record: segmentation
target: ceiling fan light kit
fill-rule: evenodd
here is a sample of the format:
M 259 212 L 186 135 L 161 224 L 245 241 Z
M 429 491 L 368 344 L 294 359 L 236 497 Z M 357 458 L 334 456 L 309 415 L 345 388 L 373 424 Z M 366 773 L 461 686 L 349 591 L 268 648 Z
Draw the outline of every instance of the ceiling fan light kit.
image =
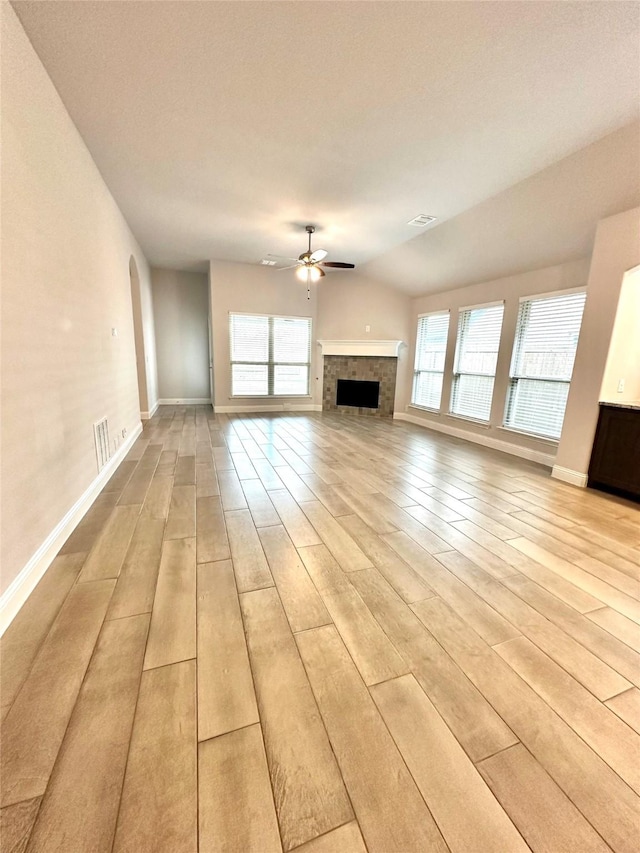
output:
M 321 249 L 311 250 L 311 237 L 315 230 L 315 226 L 307 225 L 305 229 L 308 235 L 308 249 L 297 258 L 285 258 L 271 255 L 267 257 L 283 261 L 295 261 L 292 265 L 279 269 L 287 269 L 296 268 L 296 277 L 307 284 L 307 298 L 310 299 L 310 284 L 318 281 L 326 275 L 322 267 L 344 269 L 353 269 L 356 265 L 349 263 L 324 261 L 328 254 L 327 250 Z M 273 264 L 277 263 L 274 259 Z M 265 263 L 264 259 L 261 263 Z
M 296 277 L 303 282 L 316 282 L 325 275 L 324 271 L 315 265 L 300 265 L 296 270 Z

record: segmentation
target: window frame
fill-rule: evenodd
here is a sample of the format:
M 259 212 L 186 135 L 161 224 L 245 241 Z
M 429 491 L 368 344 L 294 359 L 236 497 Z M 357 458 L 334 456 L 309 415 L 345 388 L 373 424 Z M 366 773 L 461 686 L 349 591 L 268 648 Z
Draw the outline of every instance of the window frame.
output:
M 230 393 L 230 399 L 256 399 L 303 398 L 310 397 L 312 336 L 313 318 L 305 316 L 261 314 L 248 312 L 230 311 L 229 316 Z M 233 317 L 268 318 L 268 346 L 267 361 L 262 362 L 237 360 L 232 359 L 233 347 Z M 274 361 L 274 320 L 307 320 L 309 333 L 308 339 L 307 362 L 292 362 Z M 233 369 L 234 365 L 267 366 L 267 394 L 233 394 Z M 275 374 L 275 368 L 280 366 L 307 367 L 307 381 L 305 394 L 274 394 Z
M 473 422 L 486 427 L 491 424 L 491 410 L 493 406 L 495 390 L 495 382 L 500 354 L 500 346 L 504 328 L 505 300 L 498 300 L 490 302 L 459 307 L 454 360 L 452 374 L 448 416 Z M 463 323 L 463 315 L 468 312 L 485 309 L 501 306 L 502 311 L 498 336 L 498 341 L 496 353 L 496 362 L 493 373 L 474 371 L 460 371 L 458 368 L 463 348 L 463 337 L 462 333 Z M 488 417 L 483 418 L 454 411 L 457 384 L 461 376 L 477 376 L 492 379 L 492 384 Z
M 416 331 L 416 339 L 414 363 L 412 387 L 411 392 L 411 406 L 428 412 L 439 413 L 442 411 L 442 398 L 444 390 L 444 381 L 447 351 L 449 340 L 451 316 L 451 311 L 449 308 L 418 315 L 418 321 Z M 430 368 L 418 368 L 418 362 L 420 354 L 419 347 L 421 321 L 437 316 L 446 316 L 447 320 L 447 326 L 444 346 L 442 371 Z M 426 373 L 436 375 L 440 375 L 442 379 L 439 404 L 437 408 L 420 404 L 415 401 L 416 384 L 421 373 Z
M 513 395 L 517 393 L 517 385 L 520 380 L 526 380 L 567 386 L 567 398 L 569 392 L 575 366 L 575 359 L 584 316 L 584 311 L 586 304 L 587 290 L 586 286 L 572 288 L 520 297 L 510 364 L 508 382 L 506 390 L 502 428 L 511 432 L 556 444 L 559 442 L 562 432 L 562 425 L 558 436 L 536 431 L 530 427 L 524 428 L 508 423 L 507 419 L 512 401 Z M 519 359 L 521 346 L 524 339 L 525 323 L 523 307 L 534 302 L 569 296 L 583 293 L 585 297 L 573 358 L 571 374 L 568 378 L 529 376 L 515 373 Z

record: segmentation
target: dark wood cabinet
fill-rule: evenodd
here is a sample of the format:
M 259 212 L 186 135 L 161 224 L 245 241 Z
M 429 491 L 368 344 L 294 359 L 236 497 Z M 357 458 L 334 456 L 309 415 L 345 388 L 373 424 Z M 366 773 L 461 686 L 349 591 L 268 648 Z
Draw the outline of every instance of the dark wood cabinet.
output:
M 601 404 L 599 418 L 588 473 L 588 486 L 623 496 L 640 502 L 640 405 L 613 405 Z

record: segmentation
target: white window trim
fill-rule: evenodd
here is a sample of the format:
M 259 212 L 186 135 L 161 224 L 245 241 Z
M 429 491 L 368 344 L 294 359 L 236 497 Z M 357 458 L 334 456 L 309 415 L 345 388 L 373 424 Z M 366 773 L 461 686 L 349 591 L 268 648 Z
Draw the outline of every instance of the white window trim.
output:
M 496 429 L 512 433 L 557 447 L 559 443 L 559 439 L 550 438 L 550 437 L 526 431 L 503 425 L 499 425 Z
M 450 309 L 443 309 L 437 311 L 422 313 L 417 316 L 417 319 L 422 319 L 426 317 L 431 317 L 445 315 L 450 315 Z
M 575 293 L 587 293 L 587 288 L 585 284 L 577 287 L 559 290 L 519 297 L 519 304 L 525 302 L 541 299 L 545 299 L 571 295 Z
M 450 411 L 446 413 L 446 417 L 456 420 L 460 420 L 468 422 L 487 430 L 491 428 L 491 424 L 489 420 L 484 420 L 464 415 L 454 413 Z
M 497 372 L 497 365 L 500 355 L 500 345 L 504 328 L 504 315 L 507 302 L 503 299 L 458 308 L 458 322 L 457 326 L 453 369 L 451 383 L 451 390 L 448 417 L 469 421 L 477 425 L 489 427 L 491 423 L 491 411 L 495 397 L 495 383 Z M 460 333 L 460 314 L 464 312 L 494 307 L 503 306 L 503 311 L 498 342 L 498 350 L 496 360 L 496 368 L 492 374 L 467 372 L 461 373 L 456 370 L 459 355 Z M 490 413 L 488 419 L 474 418 L 453 411 L 456 380 L 460 375 L 473 375 L 493 378 L 494 384 L 492 389 Z
M 426 406 L 423 406 L 416 403 L 409 403 L 408 405 L 413 408 L 414 408 L 431 413 L 431 414 L 440 415 L 442 411 L 441 408 L 438 409 Z
M 436 414 L 440 414 L 442 410 L 442 393 L 441 391 L 440 405 L 438 408 L 419 405 L 412 400 L 415 388 L 416 376 L 419 373 L 431 373 L 443 376 L 443 388 L 444 390 L 445 364 L 442 371 L 425 369 L 419 371 L 415 366 L 415 362 L 417 358 L 420 320 L 430 317 L 434 317 L 445 316 L 449 318 L 449 323 L 447 327 L 447 333 L 445 347 L 445 361 L 449 342 L 449 338 L 451 311 L 449 308 L 435 311 L 419 314 L 417 319 L 418 321 L 416 329 L 416 341 L 414 357 L 414 364 L 411 388 L 411 401 L 410 405 L 420 410 Z
M 269 318 L 268 362 L 234 361 L 230 359 L 229 368 L 229 377 L 230 387 L 233 392 L 233 364 L 266 364 L 268 373 L 268 391 L 273 391 L 274 373 L 274 366 L 307 366 L 307 391 L 303 394 L 276 394 L 270 393 L 259 395 L 231 394 L 228 399 L 308 399 L 314 396 L 310 393 L 311 385 L 311 362 L 313 318 L 303 315 L 287 315 L 229 311 L 229 353 L 231 357 L 232 327 L 232 316 L 260 317 Z M 308 362 L 274 362 L 273 357 L 273 319 L 294 320 L 309 320 L 309 333 Z
M 421 411 L 425 411 L 431 414 L 439 416 L 443 413 L 441 409 L 435 409 L 414 403 L 410 403 L 406 405 L 411 408 L 414 408 Z
M 505 299 L 482 303 L 465 306 L 460 307 L 457 309 L 459 313 L 467 311 L 487 308 L 494 307 L 501 305 L 504 306 L 505 304 Z
M 513 373 L 518 341 L 519 319 L 520 307 L 522 303 L 571 295 L 585 292 L 585 308 L 588 291 L 586 285 L 580 286 L 524 296 L 519 297 L 518 317 L 516 321 L 516 328 L 511 357 L 508 381 L 505 397 L 503 419 L 498 429 L 509 432 L 528 438 L 547 443 L 551 445 L 558 446 L 560 439 L 551 436 L 515 428 L 506 424 L 507 413 L 510 399 L 512 380 L 523 377 L 515 377 Z M 550 378 L 538 380 L 546 382 L 561 382 L 570 385 L 573 378 L 573 370 L 569 380 Z
M 283 394 L 273 395 L 250 395 L 242 394 L 230 395 L 227 399 L 249 399 L 254 400 L 267 399 L 271 400 L 286 399 L 313 399 L 313 394 L 299 394 L 287 395 Z
M 228 314 L 229 318 L 233 316 L 264 317 L 269 318 L 273 318 L 289 320 L 291 319 L 296 320 L 308 320 L 312 321 L 312 318 L 306 315 L 294 315 L 274 314 L 255 312 L 229 311 Z

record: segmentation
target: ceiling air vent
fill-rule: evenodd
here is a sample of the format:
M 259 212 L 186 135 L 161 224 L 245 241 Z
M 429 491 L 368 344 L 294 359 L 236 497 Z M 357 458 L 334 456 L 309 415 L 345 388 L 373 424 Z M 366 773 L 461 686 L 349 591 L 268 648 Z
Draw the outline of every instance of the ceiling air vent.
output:
M 276 265 L 276 261 L 264 258 L 260 260 L 260 265 L 272 266 Z
M 436 220 L 436 217 L 424 214 L 420 214 L 406 224 L 413 226 L 419 227 L 423 227 L 431 223 Z

